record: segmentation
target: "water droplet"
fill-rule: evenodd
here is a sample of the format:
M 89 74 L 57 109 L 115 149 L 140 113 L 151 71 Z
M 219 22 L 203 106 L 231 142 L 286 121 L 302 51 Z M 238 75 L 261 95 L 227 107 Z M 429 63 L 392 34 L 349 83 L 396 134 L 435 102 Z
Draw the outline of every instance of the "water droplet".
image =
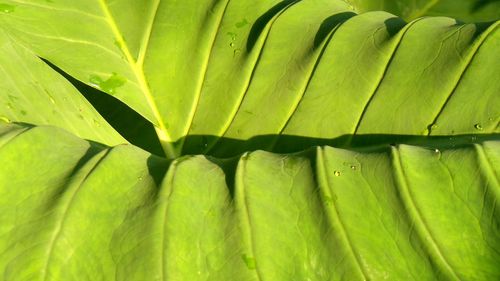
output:
M 230 47 L 234 47 L 235 45 L 232 41 L 229 45 Z
M 341 175 L 341 172 L 339 171 L 334 171 L 334 175 L 338 177 L 339 176 Z
M 474 128 L 477 130 L 483 130 L 483 128 L 481 124 L 478 123 L 474 125 Z
M 142 176 L 139 176 L 138 179 L 140 181 L 144 180 L 143 179 Z
M 24 110 L 22 110 L 19 112 L 23 115 L 27 115 L 27 112 Z
M 0 121 L 7 123 L 9 123 L 12 121 L 10 119 L 4 116 L 0 116 Z
M 437 157 L 439 160 L 441 157 L 441 151 L 440 150 L 436 148 L 435 150 L 434 148 L 434 153 Z
M 354 165 L 352 165 L 349 167 L 353 170 L 357 170 L 357 167 Z
M 91 75 L 89 79 L 90 85 L 95 87 L 105 92 L 110 94 L 114 94 L 116 90 L 116 88 L 123 86 L 126 82 L 126 78 L 117 74 L 118 73 L 114 73 L 106 80 L 104 80 L 100 77 L 96 75 Z
M 0 3 L 0 11 L 4 13 L 10 13 L 14 12 L 14 11 L 16 7 L 16 6 L 3 3 Z
M 236 57 L 240 52 L 241 54 L 241 49 L 238 48 L 234 50 L 233 53 L 233 58 Z
M 235 24 L 235 25 L 237 28 L 241 28 L 245 26 L 249 23 L 247 20 L 248 19 L 243 19 L 242 21 Z
M 12 109 L 13 109 L 13 105 L 11 103 L 7 103 L 7 108 Z
M 245 263 L 247 267 L 247 268 L 252 270 L 256 269 L 256 262 L 254 257 L 249 256 L 243 253 L 242 258 Z
M 100 127 L 100 126 L 99 122 L 95 119 L 93 119 L 93 123 L 98 127 Z
M 487 119 L 490 121 L 492 121 L 495 120 L 491 117 Z

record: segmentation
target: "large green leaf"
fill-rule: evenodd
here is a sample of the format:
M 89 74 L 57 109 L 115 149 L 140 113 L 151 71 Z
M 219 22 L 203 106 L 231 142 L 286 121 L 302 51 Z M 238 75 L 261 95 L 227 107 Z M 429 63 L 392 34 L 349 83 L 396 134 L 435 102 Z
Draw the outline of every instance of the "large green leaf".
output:
M 226 155 L 258 147 L 270 150 L 290 144 L 278 135 L 325 139 L 333 139 L 348 135 L 378 134 L 399 135 L 447 135 L 497 132 L 500 119 L 500 81 L 495 78 L 500 69 L 498 21 L 484 24 L 464 24 L 450 18 L 421 18 L 407 24 L 399 18 L 384 12 L 373 12 L 356 15 L 346 3 L 338 0 L 264 1 L 108 1 L 101 0 L 71 1 L 26 1 L 4 0 L 4 13 L 0 19 L 6 29 L 36 52 L 76 78 L 115 96 L 154 123 L 168 158 L 173 158 L 187 152 Z M 274 136 L 275 140 L 263 144 L 232 147 L 223 139 L 245 140 L 264 135 Z
M 0 0 L 0 209 L 0 280 L 406 280 L 500 280 L 500 140 L 500 69 L 498 1 L 465 1 L 219 0 L 181 1 L 171 0 Z M 156 157 L 148 122 L 155 128 L 167 157 Z M 493 20 L 486 23 L 466 24 L 448 17 L 415 18 L 423 15 L 454 15 L 463 20 Z M 387 12 L 366 12 L 385 2 L 385 9 L 411 21 L 407 22 Z M 115 128 L 135 144 L 125 144 Z M 294 154 L 275 154 L 257 149 L 279 152 L 301 151 Z M 104 92 L 90 91 L 82 82 Z M 137 117 L 132 109 L 149 121 Z M 148 152 L 133 145 L 142 145 Z
M 0 158 L 4 164 L 0 171 L 0 271 L 4 280 L 319 280 L 498 280 L 500 276 L 500 199 L 500 142 L 493 141 L 456 144 L 452 147 L 438 142 L 429 143 L 429 147 L 389 146 L 358 151 L 324 147 L 318 147 L 299 154 L 281 155 L 258 151 L 230 160 L 219 160 L 201 156 L 188 156 L 168 162 L 132 146 L 103 147 L 81 140 L 59 129 L 48 127 L 25 128 L 14 125 L 1 125 L 0 130 Z

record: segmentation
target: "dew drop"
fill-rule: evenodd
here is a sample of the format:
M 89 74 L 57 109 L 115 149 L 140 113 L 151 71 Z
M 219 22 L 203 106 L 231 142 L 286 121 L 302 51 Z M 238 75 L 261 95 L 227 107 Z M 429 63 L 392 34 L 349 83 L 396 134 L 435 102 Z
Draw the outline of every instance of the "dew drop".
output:
M 438 158 L 439 160 L 441 157 L 441 151 L 440 150 L 436 148 L 435 150 L 434 148 L 434 152 L 435 154 Z
M 334 171 L 334 175 L 338 177 L 339 176 L 341 175 L 341 172 L 339 171 Z
M 0 116 L 0 121 L 7 123 L 9 123 L 12 121 L 10 119 L 4 116 Z
M 235 45 L 232 41 L 229 45 L 230 47 L 234 47 Z
M 244 254 L 243 253 L 242 258 L 246 265 L 248 269 L 252 270 L 256 269 L 256 262 L 254 257 Z
M 483 128 L 481 124 L 478 123 L 474 125 L 474 128 L 477 130 L 483 130 Z
M 241 49 L 238 48 L 234 50 L 233 53 L 233 58 L 236 57 L 240 52 L 241 54 Z
M 100 123 L 95 119 L 93 119 L 93 123 L 98 127 L 100 127 Z
M 357 170 L 357 167 L 354 165 L 352 165 L 349 167 L 353 170 Z
M 4 13 L 10 13 L 14 12 L 14 11 L 16 7 L 16 6 L 3 3 L 0 3 L 0 11 Z

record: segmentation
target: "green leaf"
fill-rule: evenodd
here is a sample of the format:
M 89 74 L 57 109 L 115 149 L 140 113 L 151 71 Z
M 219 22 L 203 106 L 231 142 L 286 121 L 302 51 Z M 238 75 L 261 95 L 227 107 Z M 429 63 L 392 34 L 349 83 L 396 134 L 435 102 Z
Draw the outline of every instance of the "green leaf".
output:
M 51 125 L 63 128 L 82 138 L 110 145 L 115 145 L 126 142 L 99 114 L 89 102 L 69 83 L 24 46 L 16 42 L 8 35 L 0 29 L 0 80 L 0 120 L 6 122 L 21 122 L 38 125 Z
M 345 2 L 337 0 L 277 1 L 144 1 L 140 5 L 135 1 L 38 1 L 26 2 L 10 0 L 4 2 L 16 8 L 0 19 L 11 33 L 27 43 L 38 55 L 47 59 L 71 75 L 120 99 L 153 123 L 169 159 L 187 153 L 207 153 L 225 156 L 229 148 L 224 139 L 246 140 L 263 135 L 272 135 L 277 139 L 257 147 L 272 150 L 283 142 L 279 135 L 326 139 L 331 139 L 349 135 L 377 134 L 396 135 L 448 135 L 498 132 L 500 82 L 494 78 L 499 71 L 499 22 L 479 24 L 464 24 L 450 18 L 421 18 L 407 24 L 393 15 L 383 12 L 372 12 L 356 15 Z M 255 147 L 248 145 L 239 148 L 233 155 Z
M 129 145 L 108 148 L 84 141 L 60 129 L 49 127 L 26 128 L 15 125 L 0 125 L 0 158 L 4 164 L 0 172 L 0 267 L 4 280 L 324 280 L 496 280 L 500 277 L 499 208 L 500 142 L 492 141 L 456 144 L 452 146 L 430 141 L 427 147 L 406 146 L 386 146 L 376 149 L 348 150 L 329 147 L 318 147 L 299 154 L 281 155 L 257 151 L 229 160 L 220 160 L 202 156 L 187 156 L 169 162 Z M 43 157 L 23 157 L 36 154 Z

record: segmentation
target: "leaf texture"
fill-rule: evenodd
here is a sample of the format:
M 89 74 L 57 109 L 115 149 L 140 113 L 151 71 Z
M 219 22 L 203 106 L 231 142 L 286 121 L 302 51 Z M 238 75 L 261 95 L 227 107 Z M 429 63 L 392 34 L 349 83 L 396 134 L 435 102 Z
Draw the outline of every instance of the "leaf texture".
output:
M 186 156 L 169 162 L 130 145 L 106 147 L 84 141 L 60 129 L 49 127 L 23 127 L 16 125 L 1 125 L 0 130 L 0 159 L 4 164 L 0 172 L 0 269 L 2 280 L 322 280 L 495 280 L 500 277 L 499 186 L 500 142 L 477 140 L 451 146 L 436 142 L 426 147 L 402 145 L 359 150 L 348 150 L 329 147 L 317 147 L 301 153 L 285 155 L 256 151 L 231 159 L 217 159 L 204 156 Z
M 81 94 L 73 86 L 28 49 L 0 29 L 0 78 L 0 121 L 7 122 L 21 122 L 36 125 L 50 125 L 62 128 L 82 138 L 102 143 L 108 145 L 116 145 L 128 142 L 119 135 Z
M 35 1 L 7 0 L 12 9 L 0 18 L 6 30 L 29 46 L 38 55 L 47 59 L 71 75 L 120 99 L 153 123 L 169 159 L 184 154 L 198 153 L 228 156 L 255 149 L 253 145 L 230 147 L 223 139 L 248 140 L 262 135 L 275 136 L 274 140 L 256 146 L 268 150 L 284 146 L 282 136 L 332 139 L 344 136 L 375 134 L 419 136 L 498 133 L 500 119 L 499 102 L 500 82 L 494 78 L 499 71 L 499 21 L 479 24 L 467 24 L 446 17 L 420 18 L 407 23 L 387 12 L 371 12 L 356 14 L 350 5 L 341 0 L 265 1 L 140 1 L 119 0 L 57 1 Z

